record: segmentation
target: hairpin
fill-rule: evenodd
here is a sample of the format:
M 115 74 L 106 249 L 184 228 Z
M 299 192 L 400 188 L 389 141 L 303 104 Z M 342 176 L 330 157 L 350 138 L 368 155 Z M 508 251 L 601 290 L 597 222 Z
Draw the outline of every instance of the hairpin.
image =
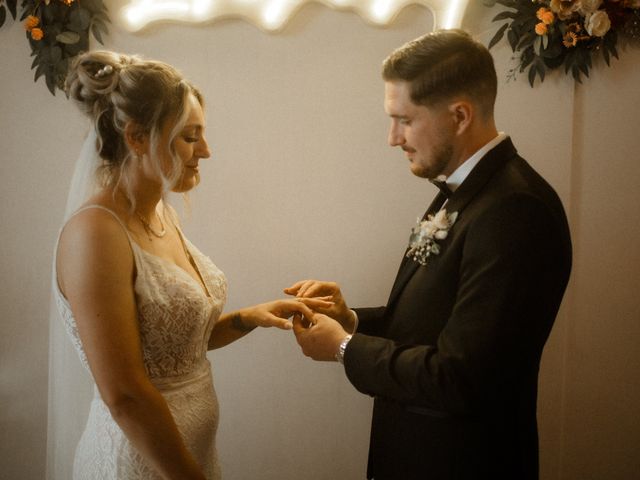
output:
M 113 67 L 110 65 L 106 65 L 100 69 L 94 74 L 94 78 L 98 79 L 111 74 L 113 71 Z

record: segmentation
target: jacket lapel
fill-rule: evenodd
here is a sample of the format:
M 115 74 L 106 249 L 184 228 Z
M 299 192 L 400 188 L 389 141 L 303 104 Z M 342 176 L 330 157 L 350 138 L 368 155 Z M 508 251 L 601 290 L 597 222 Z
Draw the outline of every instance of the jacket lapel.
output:
M 464 209 L 476 196 L 485 186 L 493 176 L 495 172 L 503 167 L 509 159 L 515 156 L 517 152 L 510 138 L 507 138 L 486 154 L 470 173 L 468 176 L 453 194 L 446 206 L 447 212 L 457 212 L 459 216 Z
M 418 268 L 419 264 L 406 256 L 408 249 L 407 247 L 401 264 L 389 298 L 388 305 L 393 301 L 402 290 L 408 281 Z M 434 199 L 423 217 L 424 221 L 427 217 L 427 216 L 434 213 L 440 209 L 446 199 L 445 195 L 440 191 Z
M 458 212 L 459 217 L 462 211 L 483 188 L 497 170 L 503 166 L 507 160 L 517 154 L 516 150 L 510 138 L 507 138 L 485 155 L 455 192 L 451 196 L 446 206 L 447 212 Z M 411 259 L 407 258 L 405 254 L 389 297 L 387 308 L 391 306 L 420 265 Z M 425 215 L 431 214 L 440 209 L 443 194 L 439 193 L 431 204 Z

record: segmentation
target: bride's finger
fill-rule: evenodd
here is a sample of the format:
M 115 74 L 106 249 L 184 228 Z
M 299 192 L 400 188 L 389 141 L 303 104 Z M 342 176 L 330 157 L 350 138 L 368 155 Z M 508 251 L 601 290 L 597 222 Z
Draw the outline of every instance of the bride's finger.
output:
M 284 330 L 292 330 L 292 324 L 289 320 L 285 319 L 272 314 L 267 317 L 269 324 L 269 326 L 278 328 Z

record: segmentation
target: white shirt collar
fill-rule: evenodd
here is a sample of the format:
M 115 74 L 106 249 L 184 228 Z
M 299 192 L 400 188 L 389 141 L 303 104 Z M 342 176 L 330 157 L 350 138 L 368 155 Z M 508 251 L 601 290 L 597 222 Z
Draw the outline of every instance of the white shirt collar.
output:
M 455 191 L 463 182 L 483 157 L 492 149 L 508 137 L 508 135 L 504 132 L 499 132 L 497 136 L 482 147 L 477 151 L 454 171 L 446 180 L 447 185 L 451 191 Z

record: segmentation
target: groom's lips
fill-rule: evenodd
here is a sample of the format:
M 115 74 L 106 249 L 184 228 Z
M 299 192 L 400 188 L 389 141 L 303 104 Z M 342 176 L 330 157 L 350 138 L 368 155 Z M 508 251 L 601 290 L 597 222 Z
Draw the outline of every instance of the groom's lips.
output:
M 402 149 L 405 153 L 408 158 L 411 158 L 411 155 L 416 152 L 415 151 L 414 149 L 402 147 Z

